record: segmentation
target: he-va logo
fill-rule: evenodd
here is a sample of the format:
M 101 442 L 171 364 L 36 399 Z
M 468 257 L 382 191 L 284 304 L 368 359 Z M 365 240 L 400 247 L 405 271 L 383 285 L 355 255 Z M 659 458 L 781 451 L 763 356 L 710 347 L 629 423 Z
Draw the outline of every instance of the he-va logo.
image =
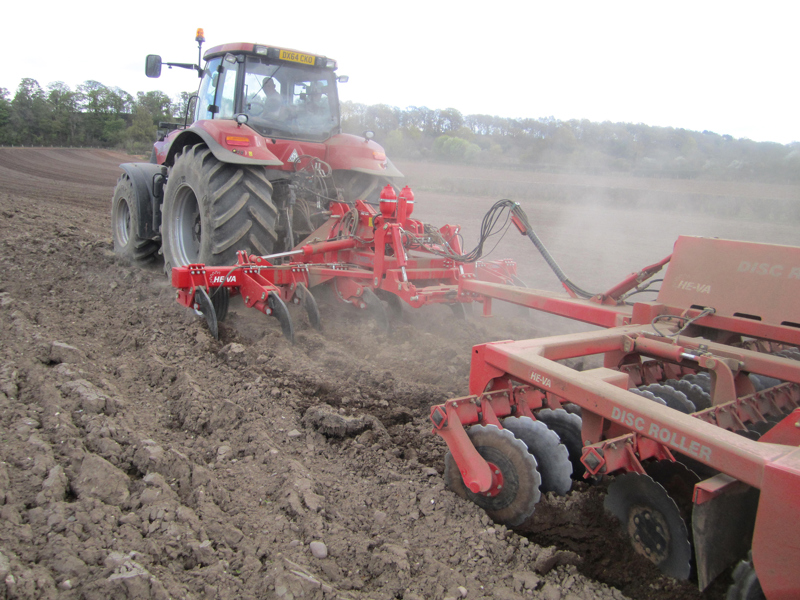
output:
M 536 372 L 531 372 L 530 381 L 534 384 L 548 388 L 552 387 L 552 383 L 550 378 Z
M 298 159 L 299 155 L 297 150 L 295 147 L 292 152 L 288 159 L 288 162 L 294 162 Z
M 711 294 L 711 285 L 681 280 L 677 285 L 678 289 L 700 293 L 707 294 Z
M 236 275 L 230 275 L 226 277 L 225 275 L 213 275 L 209 277 L 210 283 L 215 284 L 221 284 L 226 282 L 231 283 L 236 283 Z

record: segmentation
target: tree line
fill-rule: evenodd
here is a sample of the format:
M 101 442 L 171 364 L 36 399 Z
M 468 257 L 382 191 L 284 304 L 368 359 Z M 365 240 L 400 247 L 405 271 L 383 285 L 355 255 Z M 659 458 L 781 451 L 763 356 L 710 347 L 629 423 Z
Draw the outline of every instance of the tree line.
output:
M 182 117 L 192 93 L 184 92 L 174 99 L 159 91 L 139 92 L 134 96 L 117 87 L 110 87 L 96 81 L 86 81 L 73 90 L 63 82 L 49 83 L 44 90 L 36 80 L 26 77 L 20 83 L 13 98 L 7 88 L 0 88 L 0 145 L 92 147 L 103 147 L 123 149 L 133 153 L 148 152 L 156 138 L 157 124 L 161 121 L 172 121 Z
M 800 181 L 800 141 L 785 145 L 768 142 L 758 142 L 710 132 L 632 124 L 575 120 L 563 121 L 553 118 L 507 118 L 480 114 L 464 115 L 455 108 L 399 107 L 343 102 L 341 108 L 343 131 L 358 134 L 371 129 L 390 157 L 478 164 L 492 164 L 516 168 L 599 173 L 625 172 L 646 176 L 720 179 L 765 180 L 793 183 Z M 119 88 L 92 81 L 83 82 L 74 90 L 62 82 L 49 83 L 44 89 L 35 79 L 23 78 L 14 94 L 0 87 L 0 145 L 103 147 L 122 149 L 134 154 L 150 151 L 160 121 L 182 121 L 193 92 L 184 92 L 173 98 L 160 91 L 137 92 L 135 96 Z
M 495 164 L 511 167 L 555 171 L 577 171 L 593 173 L 625 172 L 645 176 L 716 179 L 765 180 L 789 183 L 800 182 L 800 141 L 785 145 L 771 142 L 755 142 L 709 131 L 700 132 L 670 127 L 653 127 L 642 124 L 602 122 L 575 120 L 562 121 L 554 118 L 506 118 L 482 114 L 462 115 L 457 109 L 430 109 L 426 107 L 408 107 L 404 109 L 386 105 L 367 105 L 344 101 L 342 108 L 342 124 L 345 131 L 355 134 L 372 129 L 391 157 L 468 163 Z

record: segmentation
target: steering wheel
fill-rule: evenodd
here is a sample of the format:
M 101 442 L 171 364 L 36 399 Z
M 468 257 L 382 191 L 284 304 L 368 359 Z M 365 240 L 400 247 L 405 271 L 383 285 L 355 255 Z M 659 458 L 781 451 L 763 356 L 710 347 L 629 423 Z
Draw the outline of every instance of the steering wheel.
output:
M 259 117 L 262 116 L 265 107 L 263 102 L 259 99 L 252 99 L 248 104 L 248 112 L 253 116 Z

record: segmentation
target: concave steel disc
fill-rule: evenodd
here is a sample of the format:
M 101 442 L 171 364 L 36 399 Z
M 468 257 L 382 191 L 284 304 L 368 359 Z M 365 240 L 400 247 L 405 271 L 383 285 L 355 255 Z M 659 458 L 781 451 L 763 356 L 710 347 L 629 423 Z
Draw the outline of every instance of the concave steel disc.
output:
M 604 508 L 620 520 L 630 537 L 635 550 L 653 562 L 663 573 L 676 579 L 685 580 L 690 577 L 692 552 L 686 525 L 675 502 L 667 493 L 664 487 L 654 481 L 650 476 L 633 473 L 627 473 L 615 478 L 609 488 L 608 494 L 604 502 Z

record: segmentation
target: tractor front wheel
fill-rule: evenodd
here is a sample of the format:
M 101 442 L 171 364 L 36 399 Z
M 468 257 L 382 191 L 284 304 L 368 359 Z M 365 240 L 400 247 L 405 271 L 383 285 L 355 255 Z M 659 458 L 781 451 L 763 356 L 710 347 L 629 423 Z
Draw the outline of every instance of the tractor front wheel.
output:
M 162 243 L 166 272 L 170 274 L 172 267 L 198 263 L 214 266 L 223 265 L 236 265 L 236 251 L 243 250 L 250 254 L 266 255 L 274 252 L 278 237 L 276 233 L 277 210 L 272 200 L 272 187 L 263 167 L 252 167 L 219 162 L 205 145 L 199 144 L 184 149 L 176 158 L 165 189 L 162 217 Z

